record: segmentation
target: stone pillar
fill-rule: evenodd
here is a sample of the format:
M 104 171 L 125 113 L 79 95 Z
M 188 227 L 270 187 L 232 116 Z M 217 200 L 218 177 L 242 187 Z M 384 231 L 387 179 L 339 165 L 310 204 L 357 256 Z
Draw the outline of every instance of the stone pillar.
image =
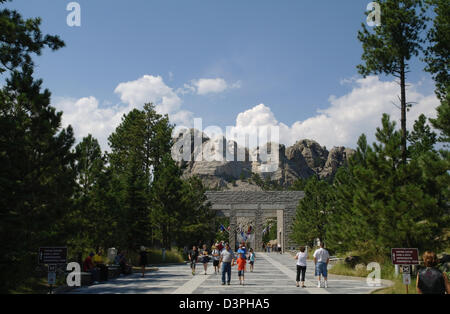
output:
M 230 248 L 234 251 L 236 247 L 236 235 L 237 221 L 236 210 L 234 207 L 234 205 L 231 205 L 230 216 L 230 223 L 229 238 L 229 242 Z
M 295 218 L 296 212 L 296 208 L 295 206 L 291 206 L 287 208 L 286 207 L 284 216 L 285 220 L 285 228 L 284 232 L 285 242 L 286 247 L 296 247 L 298 244 L 294 242 L 291 238 L 291 236 L 293 229 L 293 225 Z
M 281 243 L 281 247 L 283 253 L 284 251 L 284 210 L 277 210 L 277 245 Z
M 260 204 L 258 204 L 258 208 L 255 212 L 255 228 L 254 232 L 255 236 L 255 245 L 254 250 L 257 252 L 262 252 L 263 237 L 262 233 L 263 229 L 263 222 L 264 224 L 263 217 L 263 212 Z

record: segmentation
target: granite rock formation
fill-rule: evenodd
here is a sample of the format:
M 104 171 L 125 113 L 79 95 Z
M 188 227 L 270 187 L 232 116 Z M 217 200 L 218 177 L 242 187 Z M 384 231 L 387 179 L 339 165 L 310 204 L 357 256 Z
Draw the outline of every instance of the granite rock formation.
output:
M 298 141 L 293 145 L 288 147 L 274 143 L 269 143 L 260 147 L 259 150 L 242 148 L 235 142 L 222 137 L 212 139 L 201 132 L 190 129 L 190 137 L 179 135 L 174 140 L 175 144 L 172 150 L 173 156 L 177 156 L 177 160 L 184 159 L 180 163 L 184 170 L 184 177 L 198 176 L 208 188 L 231 190 L 250 190 L 255 191 L 261 189 L 253 184 L 249 184 L 247 180 L 254 173 L 258 173 L 264 180 L 268 180 L 284 187 L 288 187 L 300 178 L 305 179 L 317 174 L 320 178 L 328 178 L 333 177 L 339 167 L 343 166 L 355 151 L 345 147 L 334 147 L 329 151 L 318 143 L 312 140 L 305 139 Z M 268 152 L 270 162 L 263 162 L 259 153 Z M 190 143 L 191 147 L 190 151 L 185 149 Z M 278 157 L 274 150 L 278 147 Z M 197 144 L 201 143 L 204 145 L 194 145 L 194 139 Z M 239 160 L 236 156 L 240 156 Z

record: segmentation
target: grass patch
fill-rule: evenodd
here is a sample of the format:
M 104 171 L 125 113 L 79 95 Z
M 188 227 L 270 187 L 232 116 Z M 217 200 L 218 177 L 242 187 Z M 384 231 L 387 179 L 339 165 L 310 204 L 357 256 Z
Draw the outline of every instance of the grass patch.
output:
M 181 253 L 177 249 L 167 250 L 166 251 L 165 255 L 165 259 L 163 262 L 162 254 L 162 250 L 160 249 L 147 249 L 147 254 L 148 264 L 161 264 L 180 263 L 184 262 L 184 259 Z M 134 253 L 131 257 L 132 265 L 139 265 L 139 255 L 138 253 Z
M 399 277 L 394 279 L 389 279 L 394 282 L 394 285 L 390 287 L 374 291 L 372 294 L 406 294 L 406 287 L 403 283 L 402 280 L 402 276 L 400 275 Z M 416 285 L 416 279 L 413 275 L 411 278 L 411 283 L 408 287 L 408 294 L 417 294 Z
M 33 277 L 28 279 L 16 287 L 16 288 L 9 291 L 10 294 L 45 294 L 49 292 L 49 287 L 47 283 L 47 278 L 39 278 Z
M 360 277 L 367 277 L 370 272 L 366 270 L 366 268 L 362 269 L 358 268 L 359 269 L 355 269 L 351 267 L 343 262 L 339 262 L 335 264 L 334 264 L 328 272 L 331 274 L 347 276 Z
M 148 251 L 148 260 L 150 264 L 154 264 L 173 263 L 180 263 L 184 262 L 184 260 L 181 253 L 174 249 L 170 250 L 166 250 L 165 256 L 165 260 L 163 262 L 162 254 L 162 250 L 155 249 L 151 249 L 149 250 Z
M 389 280 L 393 282 L 393 286 L 381 289 L 376 290 L 371 293 L 375 294 L 406 294 L 406 288 L 403 282 L 401 273 L 398 277 L 395 276 L 394 269 L 396 268 L 391 264 L 385 263 L 381 265 L 381 279 Z M 371 271 L 367 271 L 366 268 L 362 269 L 355 269 L 351 267 L 343 262 L 338 262 L 337 264 L 333 265 L 329 272 L 331 274 L 347 276 L 360 277 L 367 277 Z M 416 277 L 411 275 L 411 283 L 408 287 L 408 294 L 417 294 L 416 285 Z

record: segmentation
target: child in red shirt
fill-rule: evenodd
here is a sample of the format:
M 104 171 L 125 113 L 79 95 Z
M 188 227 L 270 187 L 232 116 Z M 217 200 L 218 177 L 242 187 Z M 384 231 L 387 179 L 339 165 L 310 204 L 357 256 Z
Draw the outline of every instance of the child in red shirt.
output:
M 238 267 L 238 273 L 240 284 L 240 285 L 244 285 L 244 276 L 246 264 L 246 259 L 244 258 L 242 253 L 240 253 L 236 263 L 237 263 Z

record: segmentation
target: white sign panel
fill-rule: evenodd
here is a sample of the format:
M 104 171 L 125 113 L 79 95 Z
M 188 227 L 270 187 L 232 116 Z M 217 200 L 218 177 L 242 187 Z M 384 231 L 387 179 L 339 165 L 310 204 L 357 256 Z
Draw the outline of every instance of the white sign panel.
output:
M 403 274 L 403 284 L 406 285 L 410 285 L 411 283 L 411 275 L 409 274 Z

